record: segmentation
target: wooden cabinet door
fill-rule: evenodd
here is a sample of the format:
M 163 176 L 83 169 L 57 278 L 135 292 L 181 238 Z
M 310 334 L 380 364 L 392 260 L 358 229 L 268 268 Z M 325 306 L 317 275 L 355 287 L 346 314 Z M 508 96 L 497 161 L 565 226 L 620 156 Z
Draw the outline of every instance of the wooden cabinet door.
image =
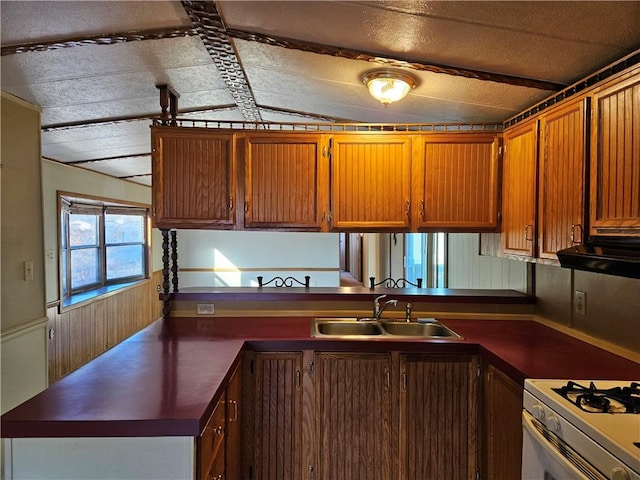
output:
M 541 148 L 539 176 L 538 245 L 538 257 L 557 261 L 556 252 L 583 241 L 586 150 L 585 105 L 584 99 L 554 110 L 541 118 Z
M 483 414 L 482 418 L 483 472 L 481 478 L 501 480 L 520 478 L 521 472 L 523 387 L 508 377 L 492 365 L 488 365 L 484 370 L 483 379 Z
M 248 386 L 247 395 L 243 397 L 242 413 L 244 438 L 243 447 L 242 477 L 257 480 L 299 480 L 303 478 L 302 471 L 302 391 L 301 387 L 302 367 L 302 352 L 283 353 L 263 352 L 250 353 L 244 360 L 244 384 Z
M 314 358 L 317 366 L 315 384 L 317 428 L 316 432 L 317 446 L 317 458 L 315 478 L 321 480 L 350 480 L 354 479 L 387 480 L 391 479 L 391 394 L 390 390 L 391 358 L 389 354 L 317 353 Z
M 478 410 L 478 365 L 476 356 L 442 356 L 403 354 L 400 358 L 400 467 L 399 478 L 403 480 L 446 479 L 476 479 L 478 467 L 477 454 L 478 447 L 477 434 Z
M 499 196 L 498 185 L 500 136 L 490 133 L 456 134 L 424 135 L 413 141 L 419 143 L 415 156 L 414 171 L 414 185 L 417 189 L 413 206 L 414 225 L 420 230 L 441 231 L 487 231 L 496 230 L 498 225 L 498 206 Z
M 372 231 L 407 231 L 410 226 L 410 198 L 411 140 L 408 136 L 394 135 L 364 135 L 337 135 L 332 139 L 331 154 L 331 222 L 333 230 Z
M 327 212 L 325 207 L 327 186 L 327 178 L 326 158 L 322 156 L 320 135 L 297 134 L 288 136 L 284 135 L 250 135 L 245 139 L 244 150 L 244 224 L 245 228 L 262 228 L 306 230 L 322 230 Z
M 610 87 L 595 93 L 593 99 L 590 208 L 590 234 L 600 236 L 609 235 L 640 236 L 640 136 L 638 132 L 640 128 L 640 68 L 633 76 Z
M 203 431 L 197 441 L 197 478 L 202 479 L 224 479 L 225 457 L 225 439 L 226 435 L 225 414 L 225 399 L 223 398 L 218 402 Z
M 240 480 L 241 476 L 240 462 L 241 458 L 240 432 L 241 428 L 240 413 L 241 389 L 241 368 L 237 367 L 227 387 L 226 396 L 227 433 L 226 440 L 226 457 L 225 480 Z
M 234 134 L 216 133 L 208 129 L 153 126 L 152 131 L 153 159 L 152 163 L 153 211 L 154 226 L 158 228 L 234 228 L 235 170 Z
M 503 185 L 502 204 L 503 208 L 502 223 L 502 241 L 505 254 L 532 258 L 535 252 L 536 224 L 535 225 L 537 196 L 536 185 L 538 139 L 538 126 L 537 121 L 531 121 L 504 132 Z

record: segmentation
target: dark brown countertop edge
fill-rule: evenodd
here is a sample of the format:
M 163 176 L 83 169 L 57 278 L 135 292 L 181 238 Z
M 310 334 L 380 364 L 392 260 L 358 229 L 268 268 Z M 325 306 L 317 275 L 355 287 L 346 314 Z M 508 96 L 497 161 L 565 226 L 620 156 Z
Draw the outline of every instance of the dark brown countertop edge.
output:
M 440 303 L 517 304 L 536 304 L 536 298 L 513 290 L 486 290 L 464 289 L 422 288 L 404 288 L 400 289 L 378 288 L 373 290 L 363 287 L 289 287 L 285 288 L 271 287 L 188 287 L 169 294 L 172 301 L 205 301 L 210 300 L 235 301 L 370 301 L 380 295 L 388 295 L 400 300 L 407 300 Z M 163 294 L 159 294 L 159 299 L 163 300 Z

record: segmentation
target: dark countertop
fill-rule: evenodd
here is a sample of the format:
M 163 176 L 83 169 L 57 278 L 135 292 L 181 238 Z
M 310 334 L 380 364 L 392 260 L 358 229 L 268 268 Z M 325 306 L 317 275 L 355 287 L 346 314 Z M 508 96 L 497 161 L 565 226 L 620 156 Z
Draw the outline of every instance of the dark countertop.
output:
M 46 390 L 2 416 L 2 437 L 135 436 L 199 436 L 245 348 L 266 351 L 320 350 L 327 351 L 400 351 L 448 354 L 465 353 L 479 354 L 520 383 L 526 378 L 597 379 L 640 380 L 640 364 L 616 355 L 533 321 L 448 319 L 442 322 L 465 338 L 458 340 L 330 340 L 311 337 L 311 319 L 298 317 L 240 318 L 177 318 L 166 322 L 159 320 L 143 330 L 52 385 Z

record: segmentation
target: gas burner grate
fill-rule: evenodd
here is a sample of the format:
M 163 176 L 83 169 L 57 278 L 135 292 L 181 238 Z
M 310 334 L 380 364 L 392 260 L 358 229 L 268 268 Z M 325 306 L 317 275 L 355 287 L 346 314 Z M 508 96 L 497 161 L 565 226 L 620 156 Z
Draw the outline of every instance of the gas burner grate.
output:
M 590 382 L 589 388 L 572 381 L 569 381 L 565 386 L 558 388 L 553 388 L 554 391 L 573 403 L 583 411 L 591 413 L 640 413 L 640 383 L 632 382 L 627 386 L 618 386 L 606 389 L 598 389 L 594 382 Z

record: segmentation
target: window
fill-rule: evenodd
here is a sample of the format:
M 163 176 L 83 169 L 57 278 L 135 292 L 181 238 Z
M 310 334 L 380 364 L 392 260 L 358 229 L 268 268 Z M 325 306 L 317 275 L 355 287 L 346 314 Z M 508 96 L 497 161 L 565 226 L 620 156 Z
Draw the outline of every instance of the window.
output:
M 447 288 L 446 263 L 446 252 L 447 234 L 443 233 L 411 233 L 405 235 L 405 278 L 414 283 L 418 277 L 423 279 L 423 286 L 430 288 Z
M 63 303 L 74 295 L 91 291 L 99 291 L 104 288 L 146 278 L 148 270 L 148 253 L 147 210 L 139 207 L 131 207 L 102 204 L 88 200 L 84 204 L 81 199 L 61 197 L 61 284 Z

